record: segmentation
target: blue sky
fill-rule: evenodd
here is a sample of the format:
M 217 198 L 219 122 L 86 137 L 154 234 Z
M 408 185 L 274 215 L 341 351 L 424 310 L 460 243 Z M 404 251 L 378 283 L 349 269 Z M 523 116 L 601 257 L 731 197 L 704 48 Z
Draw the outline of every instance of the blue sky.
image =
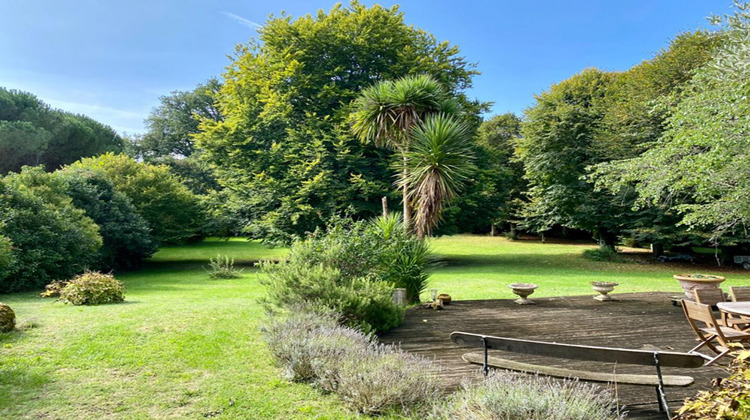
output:
M 188 90 L 209 78 L 223 73 L 236 44 L 247 42 L 270 14 L 279 15 L 282 10 L 295 17 L 330 9 L 333 1 L 283 1 L 105 0 L 0 0 L 0 86 L 32 92 L 55 107 L 88 115 L 123 132 L 135 133 L 144 131 L 143 120 L 158 103 L 158 97 L 175 90 Z M 624 70 L 654 55 L 679 32 L 710 27 L 706 19 L 709 15 L 731 13 L 732 0 L 658 0 L 480 1 L 405 0 L 377 2 L 385 7 L 400 3 L 406 21 L 458 46 L 468 61 L 477 63 L 481 75 L 476 77 L 469 96 L 495 103 L 491 113 L 520 112 L 533 103 L 533 96 L 587 67 L 597 67 L 606 70 Z

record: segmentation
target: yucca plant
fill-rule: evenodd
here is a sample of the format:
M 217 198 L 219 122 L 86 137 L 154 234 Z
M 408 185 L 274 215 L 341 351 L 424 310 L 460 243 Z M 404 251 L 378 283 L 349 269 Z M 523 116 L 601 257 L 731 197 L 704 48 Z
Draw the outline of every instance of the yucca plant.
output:
M 405 156 L 406 169 L 398 181 L 398 185 L 409 191 L 410 204 L 416 209 L 415 226 L 418 236 L 422 238 L 436 227 L 441 217 L 444 206 L 457 195 L 459 190 L 470 177 L 473 170 L 472 160 L 473 156 L 469 147 L 470 131 L 467 125 L 450 115 L 441 113 L 427 117 L 423 123 L 413 128 L 411 133 L 412 141 L 411 148 Z
M 458 112 L 457 102 L 452 100 L 442 85 L 429 75 L 406 76 L 394 81 L 383 81 L 363 90 L 360 96 L 353 102 L 353 112 L 351 116 L 352 130 L 356 136 L 365 141 L 372 141 L 378 146 L 384 146 L 397 150 L 401 156 L 401 162 L 397 165 L 402 177 L 407 177 L 406 156 L 410 149 L 411 139 L 410 133 L 413 128 L 418 125 L 429 115 L 441 112 Z M 403 196 L 403 221 L 405 229 L 410 229 L 412 222 L 412 213 L 409 201 L 409 184 L 401 185 Z

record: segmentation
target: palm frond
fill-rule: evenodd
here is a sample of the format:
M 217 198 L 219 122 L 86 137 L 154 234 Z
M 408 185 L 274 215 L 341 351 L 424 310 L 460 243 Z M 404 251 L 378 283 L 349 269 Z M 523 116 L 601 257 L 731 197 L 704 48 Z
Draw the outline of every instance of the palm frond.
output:
M 435 114 L 427 117 L 422 124 L 413 128 L 411 132 L 412 141 L 410 150 L 406 155 L 407 170 L 396 183 L 401 186 L 407 185 L 410 195 L 409 200 L 416 209 L 415 224 L 420 235 L 429 234 L 438 223 L 445 205 L 457 196 L 458 192 L 472 174 L 473 168 L 471 162 L 473 157 L 469 145 L 470 131 L 467 125 L 446 114 Z

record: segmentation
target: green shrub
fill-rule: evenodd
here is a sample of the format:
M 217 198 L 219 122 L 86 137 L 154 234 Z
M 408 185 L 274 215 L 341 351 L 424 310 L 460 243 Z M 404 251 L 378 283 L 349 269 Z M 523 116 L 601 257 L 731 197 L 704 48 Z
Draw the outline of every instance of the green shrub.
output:
M 210 278 L 215 279 L 229 279 L 240 278 L 243 269 L 236 269 L 234 266 L 234 259 L 232 259 L 228 256 L 217 255 L 215 259 L 211 257 L 209 264 L 209 268 L 204 268 L 209 275 Z
M 432 362 L 420 356 L 410 354 L 390 345 L 379 345 L 371 348 L 351 350 L 342 360 L 338 367 L 336 392 L 346 405 L 359 413 L 371 415 L 376 415 L 391 411 L 400 411 L 404 414 L 411 413 L 439 396 L 441 392 L 438 376 L 438 369 Z
M 6 304 L 0 302 L 0 332 L 4 332 L 3 333 L 12 331 L 15 327 L 16 319 L 14 311 Z
M 113 275 L 96 272 L 87 272 L 70 280 L 60 292 L 60 298 L 63 302 L 75 305 L 95 305 L 113 303 L 118 303 L 124 301 L 124 287 L 122 283 L 115 279 Z
M 96 263 L 102 240 L 98 232 L 98 226 L 81 210 L 75 207 L 67 194 L 65 185 L 59 178 L 38 168 L 26 168 L 19 174 L 13 173 L 0 180 L 0 236 L 5 237 L 2 248 L 11 243 L 10 253 L 1 264 L 6 265 L 0 274 L 0 293 L 39 289 L 53 280 L 66 279 L 82 272 Z M 0 250 L 0 254 L 7 252 Z
M 316 302 L 342 314 L 343 322 L 347 325 L 359 328 L 366 332 L 387 330 L 400 324 L 403 318 L 404 309 L 393 303 L 393 288 L 408 286 L 417 299 L 420 291 L 424 289 L 427 277 L 425 273 L 429 252 L 424 242 L 406 236 L 399 226 L 388 227 L 365 221 L 354 222 L 346 219 L 335 219 L 326 230 L 318 230 L 303 240 L 297 240 L 292 244 L 287 263 L 265 262 L 261 264 L 262 271 L 267 275 L 262 281 L 268 288 L 268 295 L 265 301 L 269 308 L 283 308 L 299 302 Z
M 151 235 L 149 225 L 136 209 L 128 197 L 115 189 L 112 183 L 104 174 L 82 169 L 67 168 L 56 173 L 62 178 L 66 186 L 66 192 L 71 198 L 74 205 L 85 212 L 99 227 L 99 233 L 102 238 L 103 244 L 98 254 L 97 269 L 106 271 L 124 269 L 130 269 L 138 266 L 142 260 L 151 256 L 156 250 L 156 244 Z
M 592 261 L 605 262 L 622 262 L 623 260 L 622 256 L 614 249 L 609 247 L 600 247 L 596 249 L 588 249 L 583 252 L 583 257 L 587 259 Z
M 616 403 L 607 392 L 599 392 L 597 386 L 568 381 L 560 382 L 547 378 L 518 376 L 500 372 L 489 375 L 484 381 L 473 384 L 464 384 L 463 388 L 445 399 L 435 404 L 430 420 L 463 420 L 486 419 L 521 420 L 596 420 L 617 419 L 625 417 L 616 413 Z
M 707 391 L 700 391 L 695 398 L 687 399 L 675 419 L 682 420 L 716 419 L 729 420 L 742 420 L 750 418 L 750 364 L 747 360 L 750 356 L 750 350 L 737 352 L 735 360 L 730 364 L 730 376 L 719 381 L 715 389 Z
M 103 174 L 112 182 L 116 191 L 123 193 L 131 200 L 137 211 L 147 222 L 152 231 L 152 235 L 158 243 L 177 244 L 184 243 L 199 236 L 199 231 L 203 223 L 203 216 L 196 196 L 164 165 L 155 165 L 139 162 L 127 156 L 108 153 L 95 157 L 82 159 L 65 170 L 83 169 Z
M 264 301 L 269 308 L 289 308 L 301 302 L 309 302 L 324 306 L 341 314 L 341 320 L 344 324 L 361 329 L 366 332 L 387 330 L 399 325 L 403 318 L 404 310 L 395 304 L 392 297 L 393 291 L 391 285 L 365 277 L 345 278 L 338 269 L 319 264 L 315 265 L 265 262 L 260 265 L 268 277 L 260 281 L 268 287 L 268 293 Z
M 297 306 L 285 317 L 274 317 L 261 328 L 263 336 L 278 364 L 284 370 L 284 376 L 290 380 L 311 382 L 327 391 L 334 391 L 337 387 L 338 368 L 348 353 L 357 349 L 368 348 L 373 345 L 372 337 L 352 328 L 344 327 L 338 324 L 338 314 L 327 310 L 310 311 L 309 307 Z

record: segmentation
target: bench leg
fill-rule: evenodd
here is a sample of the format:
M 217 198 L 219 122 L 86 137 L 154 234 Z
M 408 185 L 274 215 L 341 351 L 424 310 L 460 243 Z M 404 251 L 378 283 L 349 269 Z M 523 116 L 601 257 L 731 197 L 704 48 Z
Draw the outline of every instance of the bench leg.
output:
M 658 385 L 656 388 L 657 398 L 659 405 L 659 411 L 665 413 L 668 419 L 671 419 L 670 411 L 667 402 L 666 393 L 665 395 L 664 388 L 663 380 L 658 354 L 658 352 L 654 352 L 654 364 L 656 369 L 658 381 Z
M 484 376 L 487 376 L 489 371 L 488 358 L 488 348 L 487 344 L 486 339 L 485 337 L 482 337 L 483 347 L 484 347 L 483 354 L 483 368 L 482 368 Z

